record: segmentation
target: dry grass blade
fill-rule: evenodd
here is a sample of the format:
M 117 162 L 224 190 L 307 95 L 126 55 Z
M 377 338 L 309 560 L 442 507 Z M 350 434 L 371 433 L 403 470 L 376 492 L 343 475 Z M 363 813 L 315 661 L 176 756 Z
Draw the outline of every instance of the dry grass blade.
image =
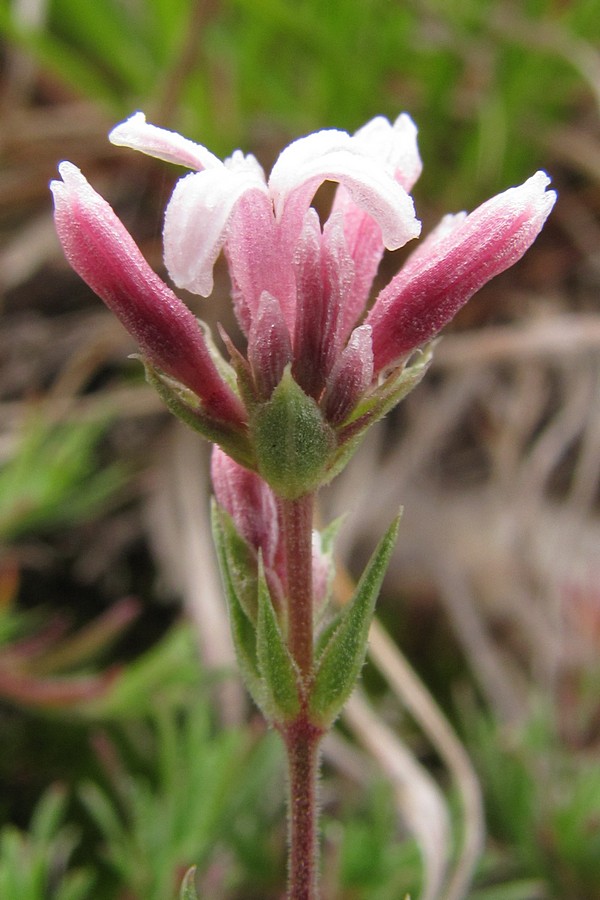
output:
M 460 797 L 463 813 L 461 846 L 453 869 L 446 880 L 444 890 L 438 894 L 446 900 L 458 900 L 465 896 L 485 841 L 485 826 L 481 792 L 477 776 L 465 750 L 432 697 L 379 622 L 375 620 L 371 628 L 369 656 L 372 661 L 386 678 L 391 690 L 418 723 L 446 765 Z
M 424 866 L 424 881 L 420 900 L 438 900 L 444 884 L 450 851 L 450 834 L 448 809 L 442 793 L 433 779 L 399 739 L 374 711 L 361 693 L 357 690 L 349 700 L 343 713 L 344 720 L 351 728 L 357 739 L 370 753 L 392 783 L 400 816 L 417 841 L 422 855 Z
M 160 456 L 162 462 L 157 475 L 155 489 L 149 503 L 149 529 L 163 570 L 176 590 L 181 596 L 195 628 L 203 664 L 208 671 L 226 673 L 229 677 L 235 670 L 235 657 L 208 523 L 207 504 L 207 450 L 195 434 L 178 425 L 172 429 Z M 241 722 L 245 706 L 241 685 L 237 678 L 228 677 L 217 688 L 219 694 L 217 707 L 225 725 Z

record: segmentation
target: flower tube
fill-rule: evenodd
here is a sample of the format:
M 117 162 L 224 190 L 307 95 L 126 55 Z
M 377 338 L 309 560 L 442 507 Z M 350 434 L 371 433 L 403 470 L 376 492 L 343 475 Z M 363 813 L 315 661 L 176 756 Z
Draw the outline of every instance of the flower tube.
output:
M 192 313 L 150 267 L 133 240 L 108 203 L 94 191 L 80 171 L 69 162 L 62 162 L 59 168 L 62 180 L 50 183 L 54 196 L 56 229 L 67 259 L 75 270 L 115 314 L 137 342 L 148 361 L 189 388 L 201 399 L 204 410 L 221 421 L 240 426 L 246 417 L 242 405 L 232 390 L 220 376 L 208 350 L 201 328 Z

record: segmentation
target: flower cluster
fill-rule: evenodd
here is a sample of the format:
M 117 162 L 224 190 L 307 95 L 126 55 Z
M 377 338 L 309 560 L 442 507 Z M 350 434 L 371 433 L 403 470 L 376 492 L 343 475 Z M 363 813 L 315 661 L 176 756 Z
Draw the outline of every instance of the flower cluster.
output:
M 267 180 L 255 157 L 237 151 L 223 162 L 202 146 L 148 123 L 139 112 L 111 132 L 110 141 L 195 170 L 178 181 L 164 217 L 165 265 L 175 285 L 206 297 L 212 293 L 214 261 L 223 250 L 229 267 L 236 315 L 248 344 L 243 357 L 224 336 L 231 360 L 226 362 L 186 306 L 148 265 L 113 211 L 70 162 L 59 165 L 62 180 L 52 182 L 57 232 L 71 264 L 121 320 L 139 344 L 150 377 L 174 411 L 223 448 L 234 460 L 258 473 L 282 496 L 299 496 L 318 487 L 340 469 L 366 427 L 389 410 L 418 381 L 426 367 L 427 353 L 418 354 L 482 285 L 519 259 L 538 234 L 556 198 L 541 171 L 523 184 L 493 198 L 469 215 L 448 216 L 416 249 L 366 312 L 373 283 L 384 249 L 395 250 L 419 235 L 420 227 L 409 192 L 421 172 L 415 125 L 404 113 L 393 124 L 378 116 L 353 135 L 330 129 L 301 138 L 283 150 Z M 338 182 L 331 211 L 323 226 L 310 202 L 324 181 Z

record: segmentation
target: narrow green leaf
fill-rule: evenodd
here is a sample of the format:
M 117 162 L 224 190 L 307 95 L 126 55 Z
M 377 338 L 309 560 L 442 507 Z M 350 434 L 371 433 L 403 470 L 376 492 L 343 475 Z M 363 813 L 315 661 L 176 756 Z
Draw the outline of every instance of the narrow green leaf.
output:
M 197 891 L 195 882 L 196 870 L 196 866 L 192 866 L 185 874 L 181 887 L 179 896 L 180 900 L 200 900 Z
M 264 689 L 259 672 L 256 643 L 257 639 L 253 624 L 245 613 L 238 597 L 231 569 L 223 520 L 226 515 L 213 500 L 211 515 L 213 535 L 229 610 L 231 632 L 241 673 L 247 688 L 255 701 L 262 709 L 264 705 Z
M 257 641 L 258 664 L 265 687 L 269 709 L 265 711 L 268 716 L 276 721 L 289 720 L 297 714 L 300 706 L 299 702 L 298 687 L 300 676 L 283 637 L 273 606 L 261 563 L 259 563 Z
M 62 785 L 53 785 L 45 793 L 35 809 L 30 826 L 30 834 L 37 840 L 41 842 L 49 842 L 58 830 L 64 815 L 67 801 L 66 790 Z
M 396 540 L 400 519 L 400 514 L 393 522 L 380 542 L 361 578 L 352 599 L 342 612 L 337 626 L 329 638 L 319 658 L 310 701 L 311 711 L 323 725 L 328 725 L 336 718 L 352 691 L 364 663 L 367 646 L 369 629 L 373 615 L 376 601 Z
M 0 33 L 20 47 L 31 53 L 37 62 L 59 77 L 66 83 L 74 87 L 80 95 L 102 101 L 112 107 L 118 106 L 117 92 L 91 61 L 78 49 L 73 49 L 64 41 L 52 35 L 46 30 L 28 29 L 19 25 L 7 7 L 3 3 L 0 7 Z
M 222 507 L 218 507 L 218 512 L 224 547 L 227 557 L 228 570 L 238 601 L 246 615 L 255 627 L 258 613 L 258 563 L 256 554 L 254 550 L 238 531 L 232 518 Z

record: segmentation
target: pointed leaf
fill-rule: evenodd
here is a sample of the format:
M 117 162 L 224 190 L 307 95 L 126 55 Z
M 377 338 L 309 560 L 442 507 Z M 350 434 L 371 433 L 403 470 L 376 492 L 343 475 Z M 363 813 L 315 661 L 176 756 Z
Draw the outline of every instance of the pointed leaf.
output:
M 256 636 L 253 624 L 244 611 L 236 590 L 229 559 L 225 530 L 222 521 L 226 514 L 213 501 L 212 508 L 212 529 L 230 616 L 230 625 L 238 662 L 243 679 L 254 700 L 262 709 L 264 704 L 264 689 L 259 673 L 256 648 Z
M 283 637 L 272 602 L 264 574 L 261 560 L 259 567 L 257 646 L 258 665 L 268 696 L 269 718 L 276 722 L 289 721 L 298 713 L 300 706 L 298 689 L 300 680 L 300 675 Z
M 373 615 L 376 601 L 396 540 L 400 518 L 400 514 L 394 521 L 380 542 L 360 580 L 352 599 L 342 612 L 338 624 L 322 652 L 318 663 L 310 701 L 310 710 L 322 725 L 328 725 L 336 718 L 352 691 L 364 663 L 370 625 Z
M 179 900 L 200 900 L 196 888 L 195 879 L 197 868 L 196 866 L 192 866 L 186 873 L 183 880 L 180 891 Z
M 247 617 L 255 628 L 258 611 L 258 565 L 256 551 L 239 532 L 231 515 L 217 501 L 216 505 L 223 543 L 223 549 L 226 554 L 228 570 L 237 599 Z

